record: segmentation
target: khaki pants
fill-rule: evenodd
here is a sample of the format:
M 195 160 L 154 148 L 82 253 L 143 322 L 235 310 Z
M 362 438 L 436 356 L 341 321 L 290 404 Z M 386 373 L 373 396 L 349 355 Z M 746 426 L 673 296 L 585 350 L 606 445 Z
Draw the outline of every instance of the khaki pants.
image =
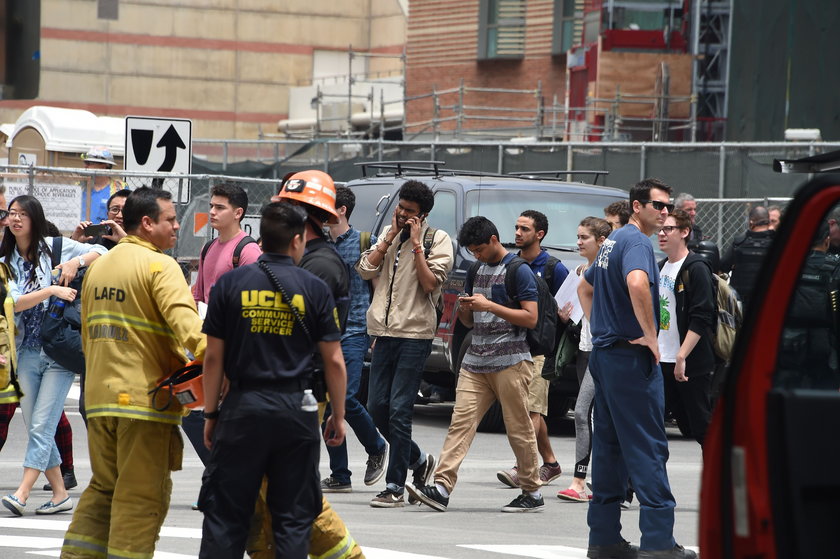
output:
M 448 431 L 434 476 L 436 483 L 440 483 L 450 493 L 456 484 L 458 470 L 474 438 L 479 422 L 494 401 L 498 400 L 502 407 L 504 421 L 509 442 L 519 466 L 518 475 L 522 489 L 531 492 L 537 491 L 540 487 L 538 468 L 538 454 L 535 436 L 527 407 L 528 389 L 532 374 L 532 362 L 523 361 L 513 366 L 495 373 L 471 373 L 461 368 L 456 393 L 456 401 Z
M 172 486 L 171 471 L 180 470 L 183 456 L 183 443 L 178 426 L 157 422 L 115 417 L 95 417 L 88 420 L 89 455 L 93 473 L 89 486 L 84 490 L 65 536 L 61 557 L 65 559 L 98 558 L 152 559 L 160 530 L 168 511 Z
M 548 397 L 550 384 L 548 380 L 544 379 L 541 374 L 545 360 L 545 356 L 533 356 L 533 369 L 531 381 L 529 385 L 528 404 L 528 411 L 531 413 L 538 413 L 545 417 L 548 415 Z

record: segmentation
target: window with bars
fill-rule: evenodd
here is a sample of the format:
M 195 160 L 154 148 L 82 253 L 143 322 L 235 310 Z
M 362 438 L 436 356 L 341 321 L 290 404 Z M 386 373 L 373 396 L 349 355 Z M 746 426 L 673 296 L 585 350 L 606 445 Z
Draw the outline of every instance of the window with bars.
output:
M 526 4 L 525 0 L 480 0 L 478 59 L 514 59 L 523 57 L 525 50 L 525 16 Z

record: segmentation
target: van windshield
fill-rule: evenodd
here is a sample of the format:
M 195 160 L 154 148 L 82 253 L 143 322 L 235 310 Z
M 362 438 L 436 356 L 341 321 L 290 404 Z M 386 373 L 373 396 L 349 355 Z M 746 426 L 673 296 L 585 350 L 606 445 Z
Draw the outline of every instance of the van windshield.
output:
M 502 243 L 514 243 L 515 225 L 517 219 L 522 212 L 529 209 L 540 211 L 548 218 L 549 226 L 547 236 L 542 242 L 543 246 L 565 247 L 576 248 L 578 225 L 582 219 L 588 216 L 603 218 L 603 209 L 610 204 L 626 197 L 543 191 L 499 190 L 472 190 L 465 195 L 465 218 L 480 215 L 485 216 L 498 227 Z

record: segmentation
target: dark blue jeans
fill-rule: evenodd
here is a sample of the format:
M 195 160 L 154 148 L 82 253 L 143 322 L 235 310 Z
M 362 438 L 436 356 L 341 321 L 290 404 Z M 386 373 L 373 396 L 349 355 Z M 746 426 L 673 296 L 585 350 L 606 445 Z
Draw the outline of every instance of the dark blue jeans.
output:
M 621 541 L 620 504 L 625 496 L 628 484 L 628 473 L 640 503 L 639 524 L 641 535 L 640 548 L 644 550 L 672 549 L 675 544 L 673 533 L 675 501 L 670 489 L 666 468 L 669 453 L 664 424 L 664 391 L 661 371 L 647 347 L 638 346 L 632 348 L 616 347 L 604 348 L 594 347 L 590 357 L 589 366 L 595 390 L 592 449 L 593 495 L 588 511 L 589 545 L 611 545 Z
M 418 446 L 411 438 L 412 430 L 413 407 L 420 385 L 424 364 L 431 351 L 432 340 L 385 337 L 378 337 L 373 351 L 369 383 L 368 409 L 376 426 L 390 445 L 388 468 L 386 474 L 387 489 L 402 493 L 409 468 L 413 469 L 422 464 L 425 458 Z
M 371 417 L 366 409 L 358 400 L 356 396 L 360 387 L 364 358 L 370 340 L 366 333 L 359 333 L 347 336 L 342 339 L 341 344 L 347 371 L 347 385 L 345 407 L 345 419 L 352 429 L 368 455 L 383 453 L 386 446 L 385 440 L 379 435 Z M 348 466 L 348 457 L 346 441 L 337 447 L 326 446 L 330 459 L 331 476 L 342 484 L 350 483 L 351 473 Z M 325 417 L 330 415 L 326 412 Z

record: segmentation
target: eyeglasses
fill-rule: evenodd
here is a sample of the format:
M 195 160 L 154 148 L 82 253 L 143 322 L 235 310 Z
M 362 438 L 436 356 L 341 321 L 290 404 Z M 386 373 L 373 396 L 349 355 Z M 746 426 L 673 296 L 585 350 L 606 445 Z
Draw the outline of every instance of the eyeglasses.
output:
M 9 214 L 10 213 L 6 210 L 0 210 L 0 221 L 2 221 L 8 218 Z
M 669 235 L 672 231 L 680 229 L 680 227 L 676 226 L 664 226 L 656 233 L 658 234 L 662 234 Z
M 120 213 L 124 210 L 122 206 L 110 206 L 112 207 L 108 208 L 109 213 L 115 214 L 115 215 Z
M 23 219 L 28 217 L 28 214 L 25 212 L 21 212 L 13 210 L 8 212 L 8 216 L 11 218 L 18 218 Z
M 640 203 L 645 204 L 651 204 L 654 209 L 658 211 L 662 211 L 663 209 L 667 209 L 670 214 L 675 210 L 675 205 L 671 203 L 667 203 L 659 201 L 647 199 L 648 200 L 639 200 Z

